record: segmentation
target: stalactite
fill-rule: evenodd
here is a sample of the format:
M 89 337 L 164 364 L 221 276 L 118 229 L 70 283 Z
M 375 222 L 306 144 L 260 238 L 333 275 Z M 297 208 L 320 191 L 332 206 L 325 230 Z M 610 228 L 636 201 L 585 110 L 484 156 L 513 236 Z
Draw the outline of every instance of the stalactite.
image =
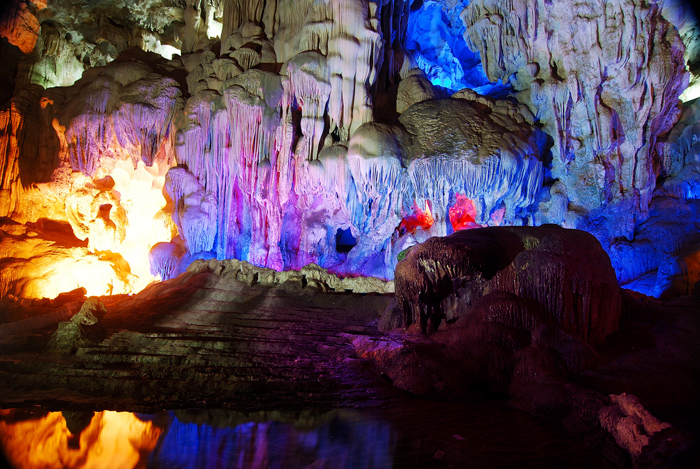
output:
M 74 93 L 68 99 L 62 110 L 63 116 L 58 119 L 64 121 L 67 128 L 65 135 L 73 168 L 91 176 L 96 175 L 102 160 L 131 158 L 135 167 L 139 159 L 150 166 L 158 155 L 167 160 L 171 155 L 161 147 L 170 133 L 170 125 L 175 111 L 179 105 L 180 92 L 175 81 L 154 73 L 144 66 L 136 67 L 126 63 L 102 69 L 88 74 L 74 86 Z
M 331 87 L 329 81 L 329 72 L 325 59 L 321 54 L 314 52 L 305 52 L 298 55 L 287 64 L 287 71 L 290 85 L 287 89 L 292 96 L 286 98 L 286 102 L 291 103 L 294 98 L 302 111 L 301 130 L 305 139 L 306 148 L 305 152 L 310 160 L 316 159 L 321 148 L 321 142 L 325 130 L 324 119 L 327 109 L 327 105 L 331 92 Z
M 470 2 L 461 16 L 467 26 L 465 38 L 471 49 L 480 51 L 484 68 L 490 80 L 508 80 L 517 92 L 517 98 L 537 114 L 544 129 L 554 139 L 552 175 L 567 187 L 558 193 L 566 197 L 571 210 L 563 213 L 554 209 L 550 215 L 560 215 L 558 219 L 546 218 L 542 221 L 571 224 L 596 230 L 601 238 L 632 237 L 634 226 L 649 216 L 649 206 L 658 174 L 654 164 L 656 140 L 671 128 L 678 115 L 678 98 L 687 84 L 683 55 L 683 45 L 676 29 L 663 18 L 659 5 L 636 1 L 575 4 L 572 8 L 551 9 L 547 2 L 536 0 L 517 0 L 509 2 Z

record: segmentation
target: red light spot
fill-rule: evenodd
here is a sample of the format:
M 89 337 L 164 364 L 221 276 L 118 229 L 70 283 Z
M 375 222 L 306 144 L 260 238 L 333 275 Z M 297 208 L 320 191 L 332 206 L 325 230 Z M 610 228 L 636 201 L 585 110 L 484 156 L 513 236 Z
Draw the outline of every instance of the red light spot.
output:
M 414 213 L 403 218 L 399 226 L 399 233 L 402 235 L 406 233 L 414 233 L 418 227 L 427 230 L 433 225 L 434 221 L 429 204 L 426 200 L 426 207 L 424 211 L 419 208 L 414 201 L 413 209 Z
M 464 195 L 458 194 L 456 202 L 449 210 L 449 217 L 454 231 L 466 229 L 478 228 L 482 226 L 475 222 L 476 214 L 476 208 L 474 202 Z

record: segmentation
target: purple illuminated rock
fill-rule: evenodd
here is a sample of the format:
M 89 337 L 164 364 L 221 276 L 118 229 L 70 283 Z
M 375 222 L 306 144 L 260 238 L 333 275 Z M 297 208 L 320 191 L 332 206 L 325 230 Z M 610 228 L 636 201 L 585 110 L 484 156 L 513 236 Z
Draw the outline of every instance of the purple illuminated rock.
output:
M 446 237 L 433 238 L 411 249 L 404 260 L 398 263 L 395 276 L 397 300 L 403 312 L 404 326 L 419 325 L 422 331 L 436 331 L 444 320 L 447 324 L 464 321 L 471 313 L 472 305 L 480 298 L 492 292 L 508 292 L 525 299 L 535 300 L 543 305 L 545 316 L 553 320 L 566 331 L 577 335 L 592 344 L 599 344 L 611 333 L 617 330 L 621 311 L 621 298 L 615 275 L 608 256 L 594 237 L 585 232 L 549 225 L 540 227 L 492 227 L 458 232 Z
M 534 299 L 522 298 L 508 292 L 496 291 L 476 299 L 467 314 L 449 326 L 430 335 L 393 332 L 379 339 L 363 337 L 352 340 L 358 355 L 373 362 L 377 370 L 387 376 L 396 387 L 420 396 L 464 397 L 475 398 L 498 395 L 503 396 L 519 392 L 511 389 L 512 384 L 542 376 L 568 377 L 595 366 L 601 361 L 598 353 L 579 336 L 565 332 L 547 312 L 543 304 Z
M 159 279 L 166 280 L 172 278 L 178 262 L 183 255 L 182 247 L 176 243 L 168 242 L 161 242 L 154 245 L 149 252 L 149 262 L 152 275 L 161 277 Z

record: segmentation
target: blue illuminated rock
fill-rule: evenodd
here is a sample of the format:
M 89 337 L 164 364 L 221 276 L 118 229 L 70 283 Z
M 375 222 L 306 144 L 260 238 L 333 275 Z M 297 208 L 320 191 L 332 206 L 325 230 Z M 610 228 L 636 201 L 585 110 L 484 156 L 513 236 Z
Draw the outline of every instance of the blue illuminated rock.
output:
M 515 2 L 492 2 L 477 0 L 470 3 L 461 15 L 467 26 L 466 39 L 471 48 L 480 52 L 484 68 L 489 79 L 509 81 L 517 92 L 516 97 L 537 115 L 544 130 L 552 139 L 552 177 L 560 183 L 556 192 L 565 198 L 565 210 L 550 210 L 545 201 L 540 222 L 562 223 L 566 226 L 592 230 L 605 239 L 622 236 L 631 237 L 636 224 L 646 219 L 658 172 L 654 163 L 656 143 L 672 126 L 679 114 L 679 97 L 689 82 L 684 61 L 684 46 L 676 29 L 662 15 L 658 4 L 634 1 L 558 3 L 554 6 L 543 0 L 519 0 Z M 555 197 L 550 203 L 560 204 Z
M 435 85 L 454 91 L 464 88 L 476 88 L 491 83 L 484 72 L 478 52 L 470 49 L 464 39 L 465 27 L 458 14 L 470 3 L 466 0 L 450 1 L 433 1 L 413 2 L 411 14 L 409 15 L 406 33 L 406 47 L 413 54 L 417 66 L 423 70 L 430 81 Z

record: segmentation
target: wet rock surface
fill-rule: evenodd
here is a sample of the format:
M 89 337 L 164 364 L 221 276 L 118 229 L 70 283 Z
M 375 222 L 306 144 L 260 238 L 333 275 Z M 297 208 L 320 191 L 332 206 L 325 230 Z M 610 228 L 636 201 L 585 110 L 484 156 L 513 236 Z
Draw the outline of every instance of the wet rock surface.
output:
M 592 344 L 600 344 L 608 334 L 617 329 L 621 308 L 619 288 L 608 256 L 594 237 L 587 233 L 551 225 L 540 227 L 495 227 L 461 231 L 442 238 L 435 237 L 412 249 L 397 266 L 396 281 L 397 301 L 404 312 L 404 326 L 419 325 L 422 331 L 438 330 L 443 321 L 453 323 L 468 315 L 471 308 L 478 299 L 492 292 L 507 292 L 540 304 L 542 314 L 568 332 L 575 334 Z M 503 312 L 508 317 L 513 313 Z
M 99 322 L 105 335 L 72 342 L 68 353 L 44 353 L 61 320 L 79 322 L 85 299 L 81 290 L 54 300 L 2 302 L 3 322 L 0 327 L 0 408 L 41 406 L 82 411 L 110 409 L 149 411 L 166 408 L 220 408 L 246 412 L 257 410 L 327 409 L 345 407 L 396 409 L 395 404 L 407 397 L 400 389 L 448 412 L 466 403 L 484 402 L 487 408 L 506 403 L 555 426 L 616 466 L 687 467 L 697 457 L 700 411 L 696 397 L 700 392 L 700 344 L 700 303 L 692 296 L 665 303 L 624 292 L 619 330 L 595 347 L 559 325 L 540 302 L 508 292 L 492 292 L 474 300 L 470 313 L 428 335 L 413 329 L 381 332 L 377 327 L 382 310 L 391 309 L 392 294 L 333 292 L 319 269 L 312 268 L 282 281 L 264 277 L 266 270 L 232 262 L 201 261 L 178 278 L 152 285 L 136 296 L 99 297 L 107 311 Z M 448 436 L 444 446 L 446 462 L 458 464 L 469 459 Z M 436 439 L 417 437 L 403 444 L 418 448 Z M 505 425 L 509 418 L 503 410 L 492 415 Z M 87 305 L 98 306 L 93 298 Z
M 380 294 L 322 293 L 310 282 L 291 291 L 285 284 L 274 287 L 248 284 L 207 271 L 186 273 L 174 280 L 153 285 L 134 297 L 122 296 L 104 297 L 100 299 L 107 311 L 98 323 L 102 331 L 100 340 L 85 337 L 85 329 L 97 327 L 82 325 L 83 312 L 72 311 L 72 320 L 56 325 L 67 316 L 42 312 L 34 322 L 12 330 L 13 323 L 0 326 L 8 330 L 0 338 L 3 406 L 43 401 L 81 403 L 85 405 L 118 407 L 130 404 L 150 408 L 155 406 L 212 405 L 232 406 L 238 409 L 301 406 L 337 406 L 341 403 L 358 403 L 382 399 L 387 391 L 355 355 L 346 336 L 378 333 L 371 325 L 391 298 Z M 43 351 L 49 343 L 66 346 L 58 348 L 65 353 L 47 355 Z M 67 334 L 65 324 L 74 326 Z
M 486 228 L 433 239 L 412 249 L 396 270 L 396 300 L 389 305 L 378 325 L 388 333 L 382 337 L 355 337 L 353 343 L 359 356 L 374 361 L 376 371 L 399 388 L 419 396 L 471 400 L 499 396 L 518 409 L 560 421 L 570 433 L 585 440 L 617 464 L 651 468 L 687 464 L 696 454 L 697 426 L 669 411 L 670 407 L 698 411 L 691 393 L 698 392 L 699 365 L 700 349 L 693 335 L 700 332 L 697 301 L 689 298 L 683 303 L 687 310 L 667 317 L 663 314 L 670 306 L 659 302 L 652 309 L 630 293 L 620 294 L 609 259 L 594 239 L 586 233 L 554 227 L 533 228 Z M 678 423 L 677 427 L 652 415 L 656 410 Z M 661 383 L 654 374 L 657 369 L 664 378 Z M 662 382 L 674 387 L 670 392 Z

